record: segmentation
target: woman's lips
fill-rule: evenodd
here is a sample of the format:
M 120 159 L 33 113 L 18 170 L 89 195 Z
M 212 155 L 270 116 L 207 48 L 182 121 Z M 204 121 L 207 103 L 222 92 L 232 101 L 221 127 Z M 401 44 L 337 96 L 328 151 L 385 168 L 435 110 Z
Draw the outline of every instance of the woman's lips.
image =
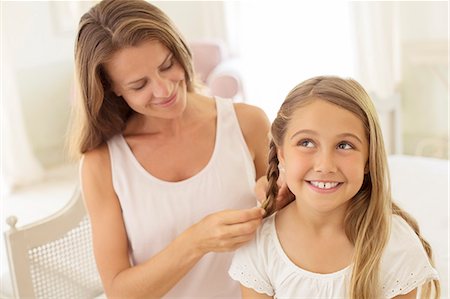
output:
M 177 96 L 177 92 L 174 93 L 174 94 L 165 100 L 155 103 L 152 104 L 158 106 L 162 107 L 166 107 L 171 105 L 176 100 Z

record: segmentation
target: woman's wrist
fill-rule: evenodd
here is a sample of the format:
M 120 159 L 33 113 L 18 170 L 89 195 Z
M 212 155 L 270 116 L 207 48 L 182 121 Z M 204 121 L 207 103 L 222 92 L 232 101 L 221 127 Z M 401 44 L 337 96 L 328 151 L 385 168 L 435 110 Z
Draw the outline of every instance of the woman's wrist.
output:
M 195 232 L 195 224 L 190 227 L 177 237 L 175 241 L 176 248 L 183 248 L 186 252 L 188 259 L 193 259 L 191 260 L 197 261 L 203 257 L 207 252 L 205 252 L 200 243 Z

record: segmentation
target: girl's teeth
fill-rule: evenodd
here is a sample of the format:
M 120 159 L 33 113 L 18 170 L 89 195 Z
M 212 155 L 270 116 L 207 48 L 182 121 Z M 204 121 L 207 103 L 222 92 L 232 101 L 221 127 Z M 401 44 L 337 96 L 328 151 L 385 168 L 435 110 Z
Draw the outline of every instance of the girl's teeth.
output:
M 336 182 L 319 182 L 311 181 L 311 183 L 312 185 L 321 189 L 330 189 L 335 187 L 339 184 Z

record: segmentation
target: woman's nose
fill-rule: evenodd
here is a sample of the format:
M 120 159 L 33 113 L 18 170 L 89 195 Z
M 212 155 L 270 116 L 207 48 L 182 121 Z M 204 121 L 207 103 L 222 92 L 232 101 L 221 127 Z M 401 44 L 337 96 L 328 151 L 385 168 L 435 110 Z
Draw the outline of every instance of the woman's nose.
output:
M 163 98 L 168 97 L 171 95 L 171 81 L 163 77 L 159 76 L 155 76 L 151 82 L 152 91 L 154 96 L 159 98 Z

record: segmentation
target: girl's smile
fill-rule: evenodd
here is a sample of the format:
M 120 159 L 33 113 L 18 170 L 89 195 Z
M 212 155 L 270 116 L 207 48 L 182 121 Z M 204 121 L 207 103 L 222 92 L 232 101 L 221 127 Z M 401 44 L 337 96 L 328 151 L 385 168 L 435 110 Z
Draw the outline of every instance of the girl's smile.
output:
M 343 183 L 331 181 L 310 181 L 306 180 L 306 181 L 310 186 L 310 188 L 316 192 L 323 193 L 332 193 L 336 191 L 342 184 Z

